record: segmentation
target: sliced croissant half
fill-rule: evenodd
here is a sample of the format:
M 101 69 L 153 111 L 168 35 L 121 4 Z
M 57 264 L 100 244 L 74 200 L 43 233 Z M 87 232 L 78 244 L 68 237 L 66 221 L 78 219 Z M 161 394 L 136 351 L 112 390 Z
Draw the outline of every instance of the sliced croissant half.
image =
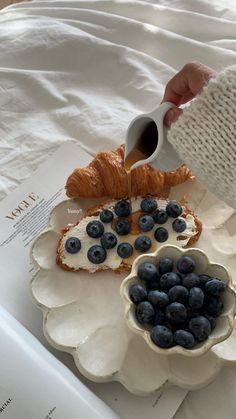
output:
M 68 197 L 73 198 L 98 198 L 100 197 L 123 198 L 128 196 L 128 181 L 126 172 L 124 168 L 124 145 L 121 145 L 117 150 L 99 153 L 87 167 L 75 169 L 69 177 L 66 184 L 66 192 Z M 175 171 L 171 172 L 161 172 L 148 165 L 143 165 L 131 171 L 132 197 L 150 195 L 161 196 L 165 196 L 170 187 L 180 184 L 188 180 L 194 179 L 193 175 L 188 168 L 184 165 Z
M 143 210 L 141 203 L 144 200 L 140 197 L 129 199 L 130 209 L 130 214 L 126 217 L 119 217 L 117 214 L 116 205 L 125 201 L 112 200 L 94 207 L 88 208 L 83 218 L 76 224 L 68 225 L 61 233 L 60 239 L 58 243 L 56 260 L 58 265 L 64 270 L 75 271 L 85 270 L 91 273 L 104 270 L 111 269 L 115 272 L 119 273 L 129 271 L 135 258 L 141 254 L 154 252 L 163 244 L 169 244 L 176 245 L 180 247 L 192 246 L 200 237 L 202 229 L 202 223 L 184 201 L 180 203 L 182 212 L 180 216 L 176 218 L 168 217 L 163 224 L 154 223 L 152 229 L 146 230 L 142 230 L 139 223 L 140 217 L 147 215 Z M 153 197 L 157 207 L 157 213 L 161 210 L 165 212 L 169 200 Z M 87 230 L 90 223 L 97 223 L 102 230 L 98 235 L 94 236 Z M 126 232 L 117 230 L 117 225 L 120 221 L 128 223 L 128 229 Z M 178 233 L 172 224 L 178 221 L 184 222 L 184 229 Z M 122 255 L 118 249 L 121 246 L 129 246 L 130 254 Z M 166 231 L 166 237 L 160 241 L 156 235 L 157 231 L 161 229 Z M 110 220 L 102 221 L 101 215 L 105 210 L 109 212 L 111 216 Z M 103 240 L 106 234 L 113 236 L 108 239 L 112 239 L 111 246 L 104 244 Z M 143 248 L 137 247 L 137 241 L 141 239 L 147 242 L 147 247 Z M 93 252 L 93 259 L 90 252 Z M 155 212 L 151 214 L 154 216 Z

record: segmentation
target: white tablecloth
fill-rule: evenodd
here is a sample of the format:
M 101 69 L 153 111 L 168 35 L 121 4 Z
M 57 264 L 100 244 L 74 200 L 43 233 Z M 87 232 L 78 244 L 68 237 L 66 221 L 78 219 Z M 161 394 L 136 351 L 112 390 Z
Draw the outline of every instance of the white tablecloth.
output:
M 128 123 L 136 114 L 153 109 L 160 101 L 165 85 L 169 78 L 187 62 L 194 60 L 200 61 L 218 70 L 228 65 L 236 63 L 236 0 L 175 0 L 139 1 L 117 0 L 36 1 L 14 5 L 0 12 L 0 200 L 32 173 L 47 156 L 68 139 L 78 143 L 93 156 L 99 150 L 111 149 L 123 142 Z M 204 389 L 189 394 L 177 414 L 176 419 L 234 418 L 236 409 L 236 369 L 225 368 L 214 383 Z

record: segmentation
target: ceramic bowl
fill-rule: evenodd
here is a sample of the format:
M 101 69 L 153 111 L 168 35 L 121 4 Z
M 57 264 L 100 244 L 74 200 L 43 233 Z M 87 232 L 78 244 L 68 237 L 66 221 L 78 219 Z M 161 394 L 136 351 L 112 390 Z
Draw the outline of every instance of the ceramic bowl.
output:
M 131 272 L 122 282 L 120 290 L 122 298 L 125 304 L 125 319 L 129 328 L 135 333 L 141 336 L 152 350 L 160 354 L 167 355 L 184 355 L 189 357 L 200 356 L 205 353 L 214 345 L 225 340 L 233 332 L 234 318 L 236 311 L 236 294 L 232 282 L 231 276 L 227 269 L 222 265 L 209 261 L 206 253 L 201 250 L 196 248 L 182 249 L 176 246 L 170 245 L 164 245 L 154 253 L 140 256 L 134 261 Z M 199 274 L 204 274 L 221 279 L 227 284 L 226 291 L 221 294 L 223 305 L 223 311 L 216 320 L 216 326 L 209 336 L 207 340 L 199 343 L 191 349 L 187 349 L 181 346 L 177 345 L 167 349 L 155 345 L 150 336 L 150 331 L 144 328 L 137 320 L 135 316 L 135 305 L 131 300 L 129 296 L 129 289 L 132 284 L 137 283 L 143 284 L 137 274 L 139 265 L 144 262 L 158 263 L 163 257 L 169 257 L 176 262 L 182 255 L 186 255 L 190 256 L 195 260 L 196 266 L 194 273 Z

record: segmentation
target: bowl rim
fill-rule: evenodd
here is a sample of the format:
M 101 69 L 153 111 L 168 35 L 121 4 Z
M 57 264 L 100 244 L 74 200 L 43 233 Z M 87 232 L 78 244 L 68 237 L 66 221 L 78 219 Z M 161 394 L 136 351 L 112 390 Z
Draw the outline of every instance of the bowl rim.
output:
M 190 357 L 201 356 L 211 349 L 214 345 L 227 339 L 232 333 L 234 325 L 234 318 L 236 314 L 236 291 L 233 285 L 232 275 L 224 265 L 210 261 L 207 255 L 203 250 L 194 247 L 186 248 L 181 248 L 175 245 L 166 244 L 157 249 L 155 252 L 147 254 L 143 254 L 139 256 L 134 260 L 131 271 L 127 277 L 122 282 L 120 288 L 120 294 L 125 306 L 124 315 L 125 320 L 129 328 L 135 333 L 141 336 L 146 342 L 151 349 L 161 355 L 182 355 Z M 134 281 L 137 276 L 137 268 L 141 261 L 144 261 L 156 259 L 160 253 L 168 252 L 168 249 L 173 249 L 181 255 L 196 253 L 201 254 L 201 257 L 205 258 L 208 266 L 213 265 L 219 267 L 226 272 L 228 292 L 233 296 L 233 302 L 228 312 L 224 316 L 227 320 L 227 326 L 224 332 L 219 336 L 209 336 L 208 339 L 199 344 L 198 348 L 188 349 L 178 345 L 176 345 L 170 348 L 162 348 L 154 344 L 151 338 L 149 330 L 143 328 L 140 324 L 140 327 L 134 317 L 133 310 L 135 306 L 129 297 L 128 291 L 130 286 Z

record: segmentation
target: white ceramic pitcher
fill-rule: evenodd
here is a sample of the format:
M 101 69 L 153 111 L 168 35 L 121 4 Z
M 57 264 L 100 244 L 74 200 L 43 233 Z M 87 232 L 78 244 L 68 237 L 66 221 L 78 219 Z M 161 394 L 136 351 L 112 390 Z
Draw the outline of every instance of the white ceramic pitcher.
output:
M 165 172 L 175 170 L 184 163 L 182 161 L 170 143 L 166 139 L 167 129 L 164 125 L 163 120 L 166 113 L 169 109 L 176 107 L 172 102 L 163 102 L 160 106 L 149 113 L 139 115 L 139 116 L 133 119 L 128 128 L 126 136 L 125 153 L 125 159 L 133 149 L 134 149 L 142 134 L 145 130 L 150 122 L 156 123 L 158 138 L 150 138 L 150 141 L 156 141 L 156 147 L 151 155 L 144 160 L 139 160 L 131 166 L 131 170 L 143 164 L 149 164 L 155 168 Z

